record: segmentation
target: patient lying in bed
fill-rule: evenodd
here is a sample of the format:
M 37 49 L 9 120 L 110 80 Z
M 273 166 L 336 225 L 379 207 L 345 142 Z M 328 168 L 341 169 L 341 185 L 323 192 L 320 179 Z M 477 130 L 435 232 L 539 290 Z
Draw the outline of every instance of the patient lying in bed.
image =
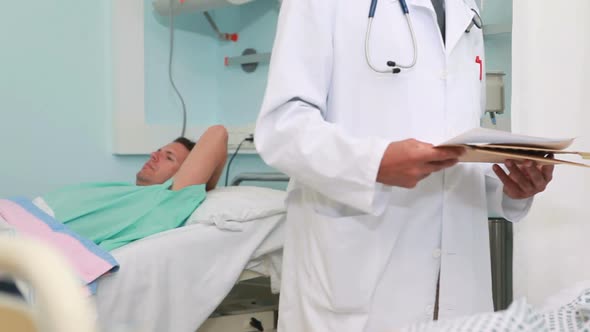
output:
M 55 218 L 65 224 L 73 231 L 91 240 L 104 249 L 109 251 L 150 235 L 181 226 L 190 215 L 203 201 L 207 191 L 215 188 L 224 166 L 227 155 L 227 144 L 228 134 L 223 126 L 214 126 L 207 129 L 196 144 L 185 138 L 179 138 L 154 152 L 136 176 L 136 183 L 92 183 L 69 186 L 43 196 L 43 200 L 55 214 Z

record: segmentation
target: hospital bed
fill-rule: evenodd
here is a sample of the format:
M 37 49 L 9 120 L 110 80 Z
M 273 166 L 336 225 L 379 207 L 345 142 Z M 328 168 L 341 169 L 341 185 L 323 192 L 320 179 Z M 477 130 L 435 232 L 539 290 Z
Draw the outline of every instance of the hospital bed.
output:
M 95 299 L 100 324 L 103 331 L 196 331 L 202 332 L 233 331 L 258 331 L 261 324 L 266 332 L 275 327 L 279 288 L 284 224 L 284 191 L 242 186 L 216 189 L 197 210 L 201 215 L 214 214 L 219 210 L 219 215 L 209 216 L 200 216 L 200 221 L 134 242 L 111 252 L 120 264 L 120 271 L 100 278 Z M 237 176 L 233 183 L 278 181 L 280 175 L 265 173 L 249 173 Z M 233 205 L 249 206 L 247 215 L 255 218 L 245 221 L 228 221 Z M 266 209 L 267 213 L 253 211 L 258 203 L 260 210 Z
M 179 331 L 193 331 L 200 326 L 199 332 L 232 331 L 257 331 L 249 328 L 252 318 L 262 323 L 266 330 L 275 325 L 280 275 L 284 213 L 279 213 L 237 224 L 243 229 L 232 229 L 237 223 L 224 224 L 222 219 L 217 223 L 198 223 L 161 233 L 133 243 L 112 252 L 122 266 L 118 272 L 99 279 L 96 303 L 100 322 L 104 330 Z M 505 229 L 511 225 L 495 220 L 490 222 L 490 239 L 494 285 L 494 299 L 497 309 L 504 309 L 510 303 L 506 295 L 511 289 L 511 282 L 507 273 L 511 268 L 511 257 Z M 274 173 L 244 173 L 235 177 L 231 184 L 237 185 L 247 182 L 267 183 L 289 180 L 285 175 Z M 225 203 L 228 207 L 233 204 L 231 200 Z
M 27 280 L 36 291 L 33 305 L 13 296 L 0 293 L 0 326 L 2 330 L 18 332 L 96 332 L 93 309 L 65 260 L 50 248 L 31 240 L 0 235 L 0 271 L 7 272 L 22 280 Z M 590 281 L 586 280 L 551 296 L 546 299 L 544 304 L 535 308 L 528 306 L 524 300 L 515 301 L 506 311 L 498 313 L 484 313 L 435 322 L 415 323 L 399 331 L 417 332 L 453 332 L 462 331 L 489 332 L 501 330 L 506 331 L 527 331 L 568 332 L 587 331 L 590 327 Z M 241 316 L 237 320 L 229 321 L 228 325 L 208 324 L 213 318 L 204 324 L 199 331 L 250 331 L 240 322 Z M 221 329 L 208 329 L 215 326 Z

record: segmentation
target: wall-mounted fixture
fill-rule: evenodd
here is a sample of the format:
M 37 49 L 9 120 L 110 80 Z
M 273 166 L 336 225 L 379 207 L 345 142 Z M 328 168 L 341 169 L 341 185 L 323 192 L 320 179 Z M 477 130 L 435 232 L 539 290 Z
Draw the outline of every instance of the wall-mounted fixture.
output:
M 222 7 L 232 5 L 242 5 L 250 2 L 254 0 L 172 0 L 173 14 L 187 13 L 211 10 Z M 169 15 L 171 0 L 153 0 L 153 8 L 161 15 Z
M 491 71 L 486 73 L 486 106 L 485 110 L 489 113 L 492 124 L 496 126 L 496 114 L 500 114 L 504 113 L 505 107 L 505 96 L 504 79 L 505 73 L 501 72 L 495 72 Z
M 224 33 L 220 31 L 211 15 L 206 11 L 203 13 L 211 27 L 217 35 L 220 40 L 225 41 L 230 41 L 237 42 L 239 37 L 238 33 Z
M 255 71 L 259 63 L 268 63 L 270 59 L 270 53 L 257 53 L 255 49 L 248 48 L 244 50 L 241 56 L 229 57 L 224 57 L 224 65 L 227 66 L 240 65 L 245 72 L 249 73 Z

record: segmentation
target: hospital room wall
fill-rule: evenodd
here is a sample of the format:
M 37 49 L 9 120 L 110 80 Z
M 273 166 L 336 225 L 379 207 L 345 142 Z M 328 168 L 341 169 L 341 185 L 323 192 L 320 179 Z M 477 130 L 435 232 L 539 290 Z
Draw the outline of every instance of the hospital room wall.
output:
M 515 132 L 548 137 L 576 137 L 572 151 L 590 151 L 590 132 L 587 127 L 590 120 L 588 97 L 590 90 L 590 22 L 585 18 L 590 11 L 590 2 L 586 0 L 569 0 L 567 6 L 541 6 L 537 0 L 517 0 L 514 7 L 514 49 L 513 56 L 514 70 L 513 127 Z M 528 216 L 515 226 L 514 271 L 514 289 L 516 297 L 525 296 L 534 304 L 541 303 L 546 296 L 584 280 L 590 280 L 590 265 L 587 260 L 590 249 L 590 211 L 588 205 L 590 194 L 590 170 L 586 168 L 562 165 L 555 168 L 553 180 L 545 192 L 537 196 Z M 544 70 L 549 64 L 559 64 L 557 70 Z M 579 157 L 572 161 L 582 161 Z M 559 157 L 568 159 L 568 155 Z
M 510 120 L 511 116 L 512 80 L 512 63 L 511 59 L 512 55 L 512 37 L 510 31 L 512 23 L 512 0 L 486 0 L 482 12 L 482 20 L 486 26 L 501 27 L 505 27 L 508 29 L 496 29 L 503 32 L 485 35 L 486 65 L 486 71 L 491 72 L 501 72 L 505 74 L 504 78 L 505 88 L 505 107 L 504 114 L 497 114 L 497 124 L 493 125 L 490 120 L 488 113 L 482 120 L 482 126 L 502 130 L 511 131 L 511 124 Z
M 260 53 L 271 52 L 279 6 L 277 0 L 259 0 L 245 5 L 223 7 L 209 12 L 222 32 L 239 33 L 239 38 L 237 42 L 220 41 L 202 13 L 185 13 L 174 17 L 174 27 L 173 78 L 185 102 L 187 110 L 187 121 L 189 125 L 206 126 L 219 123 L 229 127 L 253 126 L 263 98 L 268 70 L 268 63 L 260 63 L 255 72 L 247 73 L 238 65 L 232 66 L 224 66 L 224 57 L 240 56 L 245 49 L 251 48 Z M 168 68 L 170 45 L 169 17 L 160 15 L 154 11 L 151 0 L 144 0 L 145 64 L 145 104 L 146 122 L 153 124 L 177 125 L 180 134 L 181 105 L 170 84 Z M 229 182 L 239 172 L 265 172 L 274 170 L 265 164 L 257 154 L 240 154 L 232 162 Z M 285 188 L 285 183 L 269 185 L 275 188 Z M 224 185 L 225 172 L 220 184 Z
M 0 197 L 16 195 L 34 196 L 70 183 L 85 181 L 130 181 L 146 156 L 128 156 L 118 157 L 112 155 L 112 88 L 111 75 L 110 2 L 61 0 L 36 3 L 19 1 L 5 3 L 4 11 L 3 30 L 13 32 L 0 34 L 3 55 L 0 64 L 3 74 L 0 78 L 0 129 L 1 137 L 0 144 L 4 157 L 0 163 Z M 238 55 L 245 47 L 255 47 L 261 52 L 270 51 L 277 10 L 276 1 L 260 0 L 246 6 L 230 8 L 214 14 L 221 28 L 240 32 L 240 42 L 220 45 L 212 56 L 218 64 L 225 55 Z M 268 65 L 263 63 L 254 75 L 244 73 L 237 67 L 215 67 L 219 70 L 215 86 L 220 91 L 224 91 L 225 95 L 218 95 L 215 104 L 224 109 L 227 114 L 218 119 L 229 124 L 252 121 L 263 93 Z M 241 171 L 271 171 L 256 155 L 239 155 L 232 166 L 232 176 Z M 164 61 L 167 49 L 167 31 L 164 24 L 164 32 L 159 36 L 163 53 L 158 61 Z M 186 51 L 187 46 L 179 43 L 174 51 L 177 56 L 192 56 Z M 213 42 L 222 43 L 213 40 L 207 26 L 202 22 L 194 24 Z M 494 6 L 495 1 L 486 1 L 485 12 Z M 489 69 L 494 60 L 488 54 Z M 170 117 L 178 120 L 177 114 Z M 240 112 L 246 107 L 248 112 Z M 161 75 L 165 78 L 165 69 Z
M 110 1 L 51 0 L 47 1 L 9 1 L 3 3 L 0 42 L 1 47 L 0 66 L 0 148 L 0 197 L 19 195 L 34 196 L 57 188 L 65 184 L 83 181 L 94 181 L 133 180 L 135 172 L 142 163 L 143 157 L 116 157 L 112 155 L 111 132 L 112 97 L 110 39 Z

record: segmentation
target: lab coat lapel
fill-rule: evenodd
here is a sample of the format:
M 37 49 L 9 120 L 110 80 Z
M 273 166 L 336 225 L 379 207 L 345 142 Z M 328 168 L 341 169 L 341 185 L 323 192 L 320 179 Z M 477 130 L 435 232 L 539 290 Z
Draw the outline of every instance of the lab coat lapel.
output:
M 465 30 L 471 22 L 475 14 L 473 12 L 471 7 L 463 0 L 447 0 L 445 9 L 446 13 L 446 48 L 447 54 L 450 54 L 453 49 L 461 38 L 465 35 Z M 475 6 L 473 10 L 478 10 Z M 475 26 L 473 29 L 477 29 Z
M 429 12 L 437 34 L 440 35 L 439 29 L 438 28 L 437 15 L 432 3 L 432 0 L 409 0 L 408 3 L 411 6 L 417 8 L 421 7 L 423 9 L 429 11 Z M 444 43 L 442 37 L 439 37 L 440 41 L 441 48 L 445 49 L 444 48 Z M 410 8 L 410 16 L 412 16 L 412 13 Z M 446 1 L 450 1 L 452 0 L 448 0 Z

